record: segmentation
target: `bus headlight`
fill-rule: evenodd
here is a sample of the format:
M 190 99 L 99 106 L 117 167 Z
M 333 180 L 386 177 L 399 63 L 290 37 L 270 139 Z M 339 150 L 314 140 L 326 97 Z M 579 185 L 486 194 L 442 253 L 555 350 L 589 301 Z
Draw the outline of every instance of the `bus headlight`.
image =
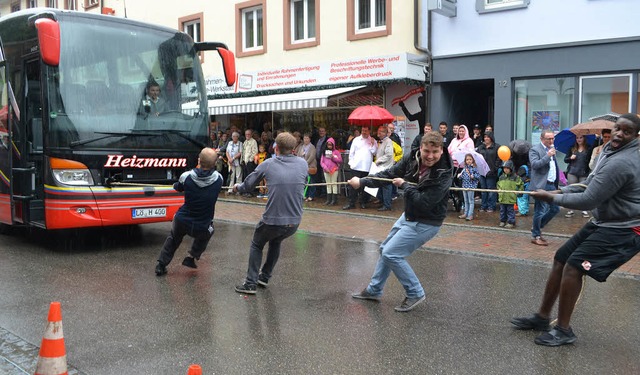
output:
M 90 171 L 87 169 L 71 169 L 67 170 L 63 169 L 55 169 L 52 171 L 54 177 L 59 183 L 69 185 L 73 185 L 77 186 L 80 185 L 85 186 L 94 184 Z

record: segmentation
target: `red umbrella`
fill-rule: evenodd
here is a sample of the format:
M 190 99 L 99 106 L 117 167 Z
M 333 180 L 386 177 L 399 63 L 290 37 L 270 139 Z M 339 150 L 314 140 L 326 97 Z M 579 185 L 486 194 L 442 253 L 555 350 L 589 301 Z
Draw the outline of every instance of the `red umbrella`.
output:
M 391 122 L 394 120 L 394 116 L 390 112 L 384 108 L 376 106 L 366 105 L 368 106 L 364 106 L 358 107 L 350 114 L 348 118 L 348 122 L 353 125 L 370 126 L 376 126 L 386 124 Z

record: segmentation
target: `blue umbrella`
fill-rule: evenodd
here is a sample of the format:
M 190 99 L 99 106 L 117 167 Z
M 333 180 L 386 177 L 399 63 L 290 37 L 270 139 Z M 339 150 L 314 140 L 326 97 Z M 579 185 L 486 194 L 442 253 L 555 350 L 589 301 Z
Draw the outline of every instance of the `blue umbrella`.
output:
M 555 149 L 565 154 L 567 154 L 576 141 L 576 135 L 568 129 L 564 129 L 555 135 L 554 144 Z M 587 145 L 591 146 L 595 141 L 595 134 L 584 135 Z

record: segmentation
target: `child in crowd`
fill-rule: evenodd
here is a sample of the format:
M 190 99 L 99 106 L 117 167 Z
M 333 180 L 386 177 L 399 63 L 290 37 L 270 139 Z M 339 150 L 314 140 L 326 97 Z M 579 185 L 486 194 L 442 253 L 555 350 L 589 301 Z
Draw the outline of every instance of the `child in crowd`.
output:
M 474 189 L 478 186 L 478 182 L 480 177 L 474 157 L 470 154 L 465 154 L 465 164 L 458 176 L 462 183 L 462 188 L 467 188 Z M 473 220 L 474 204 L 474 191 L 463 191 L 464 201 L 464 213 L 458 217 L 461 219 L 465 219 L 468 221 Z
M 269 158 L 269 154 L 267 153 L 265 144 L 261 143 L 258 147 L 258 153 L 255 155 L 254 160 L 255 164 L 258 165 L 265 161 L 265 160 Z M 259 187 L 259 195 L 257 195 L 257 198 L 268 199 L 268 191 L 265 178 L 259 184 L 258 189 Z
M 323 169 L 325 181 L 327 184 L 327 200 L 324 205 L 336 205 L 339 192 L 339 188 L 336 183 L 338 180 L 339 175 L 338 171 L 342 163 L 342 157 L 340 152 L 336 149 L 335 140 L 332 138 L 328 138 L 324 145 L 324 152 L 321 153 L 321 157 L 320 164 Z
M 518 211 L 515 216 L 527 216 L 529 212 L 529 194 L 519 194 L 517 197 L 517 201 Z M 519 166 L 517 174 L 523 182 L 524 190 L 527 191 L 529 187 L 530 180 L 529 173 L 529 168 L 526 164 Z
M 511 228 L 515 227 L 515 212 L 514 205 L 517 201 L 517 194 L 512 192 L 498 192 L 498 201 L 500 209 L 500 227 Z M 503 170 L 497 183 L 497 189 L 505 191 L 523 191 L 524 185 L 520 177 L 515 173 L 513 173 L 514 165 L 511 160 L 507 160 L 502 167 Z

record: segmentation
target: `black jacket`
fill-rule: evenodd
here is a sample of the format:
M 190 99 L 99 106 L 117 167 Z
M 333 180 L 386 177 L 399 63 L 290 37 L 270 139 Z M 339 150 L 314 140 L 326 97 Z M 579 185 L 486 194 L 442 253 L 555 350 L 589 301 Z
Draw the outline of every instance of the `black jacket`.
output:
M 497 172 L 499 167 L 501 167 L 502 163 L 501 159 L 499 157 L 497 152 L 500 145 L 495 143 L 495 139 L 492 132 L 488 132 L 484 134 L 490 137 L 493 141 L 492 145 L 488 149 L 484 143 L 480 144 L 476 149 L 477 152 L 482 155 L 490 168 L 490 170 L 485 177 L 497 177 Z
M 374 177 L 390 179 L 398 177 L 402 178 L 406 181 L 402 188 L 404 189 L 405 217 L 407 221 L 416 221 L 430 225 L 441 226 L 446 216 L 448 205 L 449 189 L 452 183 L 453 167 L 449 153 L 444 149 L 440 160 L 430 171 L 428 177 L 418 182 L 420 161 L 419 149 L 415 149 L 408 153 L 397 163 L 393 167 L 375 174 Z M 365 177 L 360 180 L 363 186 L 372 187 L 380 187 L 390 183 Z M 406 182 L 419 183 L 414 185 Z

